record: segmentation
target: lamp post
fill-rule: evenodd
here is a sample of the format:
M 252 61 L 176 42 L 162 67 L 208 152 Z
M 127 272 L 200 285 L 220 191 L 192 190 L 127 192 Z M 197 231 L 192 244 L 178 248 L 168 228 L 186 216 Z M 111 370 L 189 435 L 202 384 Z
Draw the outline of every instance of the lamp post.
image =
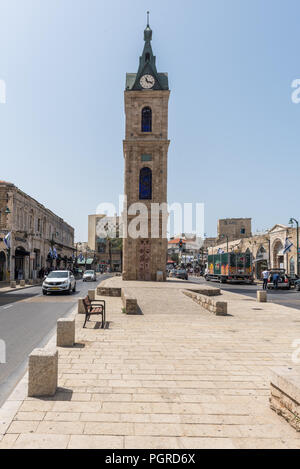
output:
M 227 247 L 226 248 L 228 254 L 229 250 L 228 244 L 229 240 L 228 235 L 222 234 L 221 237 L 224 238 L 225 236 L 226 240 Z
M 299 275 L 299 222 L 294 218 L 290 218 L 289 224 L 293 225 L 294 221 L 296 225 L 297 241 L 297 275 Z

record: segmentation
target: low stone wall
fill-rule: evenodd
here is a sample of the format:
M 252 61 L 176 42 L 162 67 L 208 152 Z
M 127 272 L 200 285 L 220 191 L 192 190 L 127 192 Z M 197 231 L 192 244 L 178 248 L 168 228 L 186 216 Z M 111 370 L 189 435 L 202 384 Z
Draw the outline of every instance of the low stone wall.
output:
M 121 295 L 124 309 L 125 309 L 126 314 L 139 314 L 137 299 L 131 295 L 123 288 L 122 291 Z
M 208 287 L 200 286 L 198 289 L 198 287 L 195 289 L 186 289 L 186 291 L 194 292 L 195 293 L 204 295 L 209 296 L 217 296 L 221 295 L 221 291 L 220 288 Z
M 209 311 L 212 312 L 218 316 L 227 316 L 227 302 L 222 301 L 218 301 L 212 298 L 212 296 L 216 296 L 220 295 L 220 289 L 214 289 L 208 288 L 210 289 L 188 290 L 183 290 L 183 293 L 187 296 L 193 299 L 196 303 L 200 305 Z M 208 294 L 202 292 L 209 292 Z M 198 292 L 201 291 L 201 293 Z
M 270 390 L 271 394 L 269 400 L 271 409 L 281 416 L 294 428 L 299 432 L 300 430 L 300 370 L 297 371 L 293 368 L 285 368 L 282 367 L 271 370 Z
M 121 297 L 121 288 L 103 287 L 99 286 L 101 287 L 97 287 L 97 295 L 101 296 L 120 297 Z

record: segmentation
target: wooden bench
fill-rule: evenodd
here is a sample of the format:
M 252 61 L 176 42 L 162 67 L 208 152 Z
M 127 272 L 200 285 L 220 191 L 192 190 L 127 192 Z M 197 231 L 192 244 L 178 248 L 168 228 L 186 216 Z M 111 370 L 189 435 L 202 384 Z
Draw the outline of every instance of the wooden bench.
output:
M 84 328 L 86 324 L 87 321 L 89 321 L 91 315 L 97 315 L 101 314 L 102 320 L 101 328 L 105 328 L 104 327 L 106 320 L 105 300 L 91 300 L 88 295 L 83 299 L 83 303 L 85 311 L 85 321 L 83 327 Z

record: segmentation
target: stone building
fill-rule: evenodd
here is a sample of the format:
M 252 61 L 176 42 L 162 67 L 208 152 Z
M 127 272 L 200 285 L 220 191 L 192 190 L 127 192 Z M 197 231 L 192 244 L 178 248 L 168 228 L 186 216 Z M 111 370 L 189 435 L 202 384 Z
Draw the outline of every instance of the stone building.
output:
M 143 35 L 145 43 L 137 73 L 126 73 L 125 104 L 126 126 L 125 138 L 123 145 L 125 165 L 125 177 L 124 192 L 127 197 L 127 208 L 132 207 L 132 204 L 138 203 L 143 204 L 143 212 L 140 216 L 141 223 L 148 228 L 148 233 L 139 237 L 127 236 L 127 229 L 138 214 L 130 215 L 126 209 L 123 214 L 126 230 L 123 241 L 123 280 L 157 280 L 157 272 L 161 272 L 164 280 L 166 279 L 167 245 L 167 235 L 165 225 L 162 220 L 165 215 L 160 211 L 158 217 L 159 231 L 157 237 L 151 236 L 151 208 L 153 203 L 161 204 L 167 202 L 167 157 L 169 144 L 168 135 L 168 103 L 170 94 L 167 73 L 157 73 L 156 60 L 151 47 L 152 31 L 148 23 Z
M 121 271 L 122 261 L 122 244 L 121 240 L 122 230 L 122 225 L 118 216 L 112 217 L 108 217 L 104 214 L 95 214 L 93 215 L 89 215 L 88 220 L 88 246 L 90 250 L 94 252 L 97 260 L 97 268 L 102 269 L 109 266 L 114 271 Z
M 276 224 L 273 228 L 263 233 L 254 235 L 246 238 L 242 238 L 228 242 L 228 248 L 229 252 L 246 252 L 247 250 L 252 253 L 253 263 L 253 270 L 255 278 L 259 279 L 263 270 L 267 268 L 284 268 L 288 274 L 292 276 L 296 274 L 300 275 L 300 264 L 297 271 L 297 229 L 293 227 L 281 224 Z M 209 248 L 209 254 L 215 254 L 220 250 L 226 252 L 227 248 L 227 243 L 226 241 Z M 289 252 L 284 251 L 287 238 L 292 245 Z
M 71 267 L 73 262 L 74 244 L 74 228 L 41 204 L 11 183 L 0 181 L 0 281 L 6 281 L 20 278 L 27 279 L 33 279 L 37 277 L 41 268 L 53 267 L 62 268 Z M 4 238 L 10 233 L 10 249 L 5 245 Z M 57 257 L 50 256 L 50 249 L 56 251 Z
M 217 242 L 222 242 L 223 239 L 233 240 L 251 237 L 252 233 L 251 232 L 251 218 L 228 218 L 224 219 L 218 219 L 218 225 L 217 232 L 218 230 Z

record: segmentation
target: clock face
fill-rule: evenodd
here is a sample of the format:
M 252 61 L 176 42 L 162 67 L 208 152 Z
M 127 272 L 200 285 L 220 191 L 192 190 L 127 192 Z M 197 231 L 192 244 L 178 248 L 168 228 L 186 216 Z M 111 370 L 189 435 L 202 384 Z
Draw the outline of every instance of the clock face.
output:
M 146 74 L 147 75 L 143 75 L 140 80 L 140 85 L 145 89 L 149 89 L 153 87 L 155 83 L 155 79 L 152 75 Z

